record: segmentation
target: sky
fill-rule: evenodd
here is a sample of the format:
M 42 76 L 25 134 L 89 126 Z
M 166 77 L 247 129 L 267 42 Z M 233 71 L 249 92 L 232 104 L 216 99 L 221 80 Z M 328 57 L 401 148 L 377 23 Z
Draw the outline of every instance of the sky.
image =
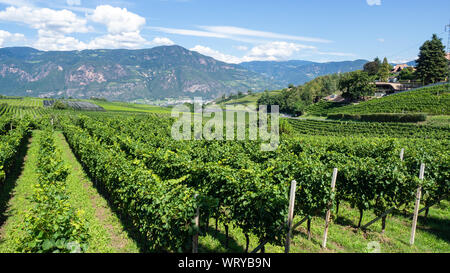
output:
M 390 63 L 399 63 L 414 60 L 417 56 L 420 45 L 435 33 L 447 44 L 448 35 L 445 31 L 445 25 L 450 24 L 450 1 L 446 0 L 279 0 L 134 0 L 53 0 L 49 1 L 33 0 L 0 0 L 0 47 L 27 46 L 47 51 L 59 50 L 110 49 L 122 48 L 133 49 L 148 48 L 164 45 L 179 45 L 225 62 L 304 60 L 320 62 L 382 58 L 387 57 Z

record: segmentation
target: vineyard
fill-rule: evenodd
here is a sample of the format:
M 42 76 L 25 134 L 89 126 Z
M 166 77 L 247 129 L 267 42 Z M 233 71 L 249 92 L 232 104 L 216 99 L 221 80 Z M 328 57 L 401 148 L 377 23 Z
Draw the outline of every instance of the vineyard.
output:
M 313 120 L 303 119 L 289 119 L 289 121 L 292 126 L 298 133 L 308 135 L 337 136 L 351 136 L 355 135 L 360 136 L 374 137 L 379 137 L 383 136 L 399 138 L 422 138 L 443 139 L 448 137 L 450 133 L 450 126 L 437 126 L 433 127 L 424 125 L 420 125 L 399 123 L 360 122 L 346 121 Z
M 188 224 L 193 220 L 196 207 L 201 206 L 202 219 L 213 218 L 228 230 L 230 225 L 239 227 L 249 239 L 250 234 L 257 237 L 259 242 L 280 243 L 285 236 L 285 230 L 278 228 L 285 223 L 288 206 L 288 191 L 291 180 L 295 179 L 299 185 L 296 196 L 295 212 L 307 218 L 324 214 L 329 202 L 339 203 L 346 202 L 360 211 L 360 226 L 364 211 L 371 210 L 378 216 L 392 207 L 399 209 L 410 205 L 414 200 L 414 194 L 419 184 L 417 177 L 420 163 L 425 163 L 433 169 L 423 185 L 425 203 L 431 203 L 443 197 L 449 190 L 448 142 L 435 140 L 419 141 L 400 141 L 392 139 L 343 139 L 294 138 L 286 137 L 277 152 L 265 153 L 259 150 L 258 143 L 242 142 L 173 141 L 169 135 L 171 120 L 157 116 L 101 119 L 94 116 L 68 117 L 62 128 L 70 145 L 90 175 L 108 195 L 119 211 L 129 218 L 146 242 L 150 241 L 149 250 L 187 250 L 192 232 Z M 331 193 L 329 183 L 333 167 L 339 168 L 336 196 Z M 155 224 L 154 215 L 160 215 L 169 225 Z M 402 162 L 398 156 L 402 147 L 409 151 Z M 159 240 L 147 236 L 155 233 L 158 228 Z M 148 191 L 159 193 L 152 197 L 145 197 Z M 141 205 L 157 203 L 157 207 Z M 93 155 L 92 150 L 102 151 Z M 157 198 L 150 201 L 143 198 Z M 168 211 L 169 207 L 178 209 Z M 137 185 L 134 181 L 143 181 Z M 158 185 L 157 189 L 150 188 Z
M 0 182 L 4 182 L 13 168 L 20 147 L 30 134 L 30 130 L 44 130 L 38 133 L 36 163 L 38 185 L 29 189 L 32 202 L 25 218 L 25 233 L 7 244 L 9 248 L 19 252 L 56 252 L 87 251 L 94 247 L 88 221 L 83 220 L 83 213 L 71 203 L 67 176 L 70 174 L 53 137 L 53 130 L 60 131 L 94 187 L 99 191 L 133 236 L 142 252 L 191 252 L 192 238 L 200 234 L 200 242 L 207 240 L 211 225 L 224 228 L 223 249 L 232 248 L 233 239 L 238 233 L 243 235 L 242 251 L 249 252 L 258 244 L 261 251 L 282 248 L 289 232 L 286 222 L 288 218 L 291 181 L 296 180 L 295 199 L 293 206 L 294 218 L 306 223 L 306 233 L 309 240 L 316 233 L 314 222 L 332 209 L 332 220 L 340 219 L 350 211 L 357 210 L 358 218 L 354 228 L 359 229 L 374 216 L 382 219 L 381 233 L 388 232 L 390 227 L 386 212 L 405 213 L 413 208 L 417 189 L 421 187 L 423 206 L 430 206 L 446 201 L 450 188 L 449 128 L 444 126 L 431 126 L 397 123 L 374 123 L 289 119 L 294 132 L 282 131 L 280 147 L 274 152 L 261 152 L 260 141 L 176 141 L 171 136 L 171 129 L 174 119 L 162 114 L 143 114 L 61 111 L 35 112 L 32 118 L 22 118 L 20 113 L 4 110 L 0 116 L 0 167 Z M 5 106 L 28 113 L 32 106 Z M 335 190 L 330 187 L 334 167 L 337 171 Z M 419 179 L 419 170 L 422 163 L 426 166 L 424 180 Z M 49 235 L 55 234 L 54 226 L 60 231 L 54 238 Z M 53 219 L 49 216 L 54 214 L 62 216 Z M 200 220 L 197 226 L 194 220 L 197 216 Z
M 43 101 L 39 99 L 29 98 L 12 98 L 8 99 L 2 98 L 0 101 L 0 116 L 10 114 L 17 117 L 21 118 L 28 115 L 34 118 L 49 113 L 49 110 L 44 108 Z
M 378 113 L 426 113 L 436 115 L 449 115 L 450 111 L 449 107 L 450 103 L 450 88 L 448 84 L 444 84 L 396 94 L 377 99 L 372 100 L 353 105 L 346 105 L 341 103 L 329 102 L 320 102 L 307 107 L 305 110 L 308 114 L 313 115 L 326 116 L 327 114 L 344 113 L 355 114 Z
M 74 110 L 94 111 L 104 111 L 104 108 L 101 107 L 93 103 L 84 101 L 83 101 L 62 100 L 60 102 L 70 108 Z M 45 107 L 53 107 L 53 106 L 57 100 L 44 100 L 43 103 Z

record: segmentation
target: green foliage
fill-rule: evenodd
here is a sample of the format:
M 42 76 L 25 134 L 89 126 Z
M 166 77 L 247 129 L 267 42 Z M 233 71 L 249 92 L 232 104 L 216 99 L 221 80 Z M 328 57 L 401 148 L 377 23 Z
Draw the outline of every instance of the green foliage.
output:
M 366 63 L 364 66 L 363 71 L 367 73 L 368 73 L 369 76 L 374 76 L 378 75 L 381 66 L 381 62 L 379 58 L 377 56 L 374 60 L 374 61 Z
M 417 76 L 416 73 L 412 67 L 406 67 L 399 72 L 399 77 L 398 75 L 399 80 L 404 81 L 411 81 L 415 80 Z
M 73 209 L 68 201 L 69 197 L 65 190 L 66 186 L 66 179 L 68 175 L 68 169 L 61 158 L 60 152 L 56 150 L 52 131 L 45 131 L 39 136 L 40 148 L 38 156 L 38 181 L 35 185 L 34 193 L 31 200 L 34 206 L 31 210 L 25 214 L 23 228 L 25 235 L 20 240 L 18 249 L 22 252 L 31 253 L 64 253 L 85 252 L 88 247 L 87 243 L 88 237 L 88 224 L 84 219 L 84 211 Z
M 113 207 L 142 239 L 149 251 L 186 251 L 190 248 L 192 235 L 196 231 L 191 220 L 200 205 L 201 219 L 216 218 L 222 224 L 239 228 L 246 234 L 253 234 L 260 241 L 267 240 L 273 244 L 282 245 L 286 234 L 285 226 L 287 214 L 290 182 L 295 179 L 297 183 L 295 214 L 302 217 L 323 216 L 329 202 L 337 203 L 346 201 L 363 212 L 369 210 L 379 215 L 391 207 L 401 209 L 413 203 L 415 190 L 420 182 L 417 178 L 420 162 L 427 165 L 426 179 L 423 183 L 425 202 L 431 203 L 450 191 L 448 141 L 449 129 L 393 123 L 334 122 L 328 121 L 289 120 L 291 125 L 280 124 L 282 136 L 278 150 L 271 152 L 261 152 L 259 141 L 175 141 L 171 136 L 171 127 L 174 119 L 161 115 L 132 115 L 96 113 L 82 114 L 61 112 L 55 120 L 55 127 L 61 127 L 67 140 L 80 162 L 99 190 L 105 194 Z M 52 132 L 44 132 L 40 141 L 42 148 L 39 155 L 39 184 L 33 199 L 43 203 L 59 199 L 63 205 L 67 198 L 62 190 L 67 171 L 53 145 Z M 77 215 L 62 213 L 73 210 L 62 205 L 53 203 L 32 211 L 27 218 L 25 227 L 31 239 L 25 241 L 26 251 L 67 251 L 67 239 L 41 237 L 36 226 L 45 230 L 44 234 L 56 234 L 44 221 L 47 209 L 55 209 L 63 215 L 49 221 L 58 227 L 71 228 L 66 222 L 78 223 Z M 331 174 L 334 167 L 339 169 L 335 195 L 330 190 Z M 405 161 L 399 161 L 400 148 L 405 148 Z M 295 136 L 292 131 L 297 129 L 301 136 Z M 80 239 L 84 236 L 75 232 Z M 396 140 L 392 136 L 403 137 Z
M 424 113 L 438 115 L 446 115 L 450 114 L 450 94 L 448 91 L 448 84 L 442 84 L 444 85 L 433 86 L 386 96 L 378 99 L 374 99 L 356 104 L 346 104 L 330 102 L 322 102 L 309 106 L 305 109 L 306 113 L 311 114 L 325 116 L 328 114 L 341 113 L 357 114 L 380 113 Z
M 424 114 L 393 114 L 378 113 L 374 114 L 328 114 L 327 117 L 328 119 L 341 120 L 352 120 L 370 122 L 419 122 L 426 121 L 428 115 Z
M 23 140 L 28 133 L 29 132 L 28 128 L 29 122 L 26 120 L 19 122 L 8 117 L 2 116 L 0 119 L 0 126 L 2 123 L 4 128 L 0 128 L 4 134 L 0 134 L 0 187 L 6 179 L 6 177 L 13 167 L 21 144 Z
M 164 181 L 152 171 L 145 168 L 141 159 L 129 160 L 125 153 L 119 149 L 121 144 L 112 141 L 111 129 L 104 128 L 99 122 L 93 123 L 85 117 L 77 121 L 82 127 L 75 126 L 66 121 L 63 126 L 65 136 L 74 151 L 78 156 L 82 164 L 101 189 L 106 191 L 112 204 L 121 215 L 131 220 L 132 225 L 146 243 L 149 250 L 158 251 L 180 251 L 185 250 L 193 231 L 191 224 L 198 202 L 194 197 L 195 191 L 183 185 L 185 178 L 181 178 Z M 106 141 L 110 136 L 111 138 L 108 142 L 101 142 L 90 136 L 89 132 L 95 131 L 103 136 Z M 88 124 L 93 127 L 84 129 Z M 159 127 L 163 124 L 152 124 Z M 92 153 L 93 149 L 98 152 Z
M 336 74 L 319 77 L 301 86 L 284 89 L 279 93 L 271 96 L 267 91 L 262 95 L 258 101 L 258 105 L 279 105 L 280 109 L 280 112 L 297 116 L 303 114 L 305 108 L 319 98 L 333 94 L 338 92 L 338 87 L 339 79 L 343 76 Z
M 0 103 L 0 116 L 3 112 L 5 108 L 6 109 L 8 106 L 8 104 L 6 103 Z
M 420 48 L 419 57 L 416 62 L 417 64 L 417 77 L 425 83 L 423 84 L 428 84 L 438 82 L 444 80 L 448 74 L 448 61 L 446 58 L 445 46 L 443 45 L 442 40 L 435 34 L 433 34 L 432 39 L 425 42 Z
M 214 217 L 226 226 L 234 225 L 242 229 L 245 234 L 254 234 L 259 241 L 266 240 L 274 244 L 281 244 L 286 232 L 279 227 L 284 225 L 287 213 L 289 184 L 293 178 L 298 182 L 296 213 L 303 216 L 322 215 L 327 205 L 333 198 L 329 186 L 332 168 L 338 167 L 341 174 L 334 201 L 346 201 L 363 211 L 372 210 L 378 215 L 392 206 L 399 208 L 411 203 L 414 198 L 414 190 L 417 186 L 417 167 L 408 160 L 403 163 L 397 158 L 401 147 L 405 147 L 408 152 L 422 154 L 415 147 L 415 140 L 403 141 L 388 138 L 395 132 L 401 136 L 412 137 L 422 135 L 436 140 L 423 140 L 430 152 L 445 148 L 445 143 L 437 139 L 446 139 L 449 130 L 435 130 L 436 134 L 426 133 L 429 127 L 391 123 L 385 126 L 377 123 L 348 123 L 353 127 L 343 130 L 342 123 L 323 121 L 303 131 L 308 135 L 318 135 L 320 130 L 325 133 L 334 132 L 341 137 L 294 137 L 290 134 L 284 134 L 279 149 L 269 153 L 260 151 L 259 142 L 247 141 L 236 142 L 220 141 L 174 141 L 170 136 L 171 119 L 156 116 L 104 117 L 96 114 L 88 117 L 72 117 L 70 122 L 76 126 L 65 126 L 66 135 L 83 163 L 89 167 L 92 176 L 97 177 L 99 185 L 106 188 L 111 195 L 112 200 L 119 199 L 123 192 L 137 192 L 136 188 L 128 190 L 132 181 L 139 181 L 134 175 L 113 170 L 134 169 L 126 163 L 133 162 L 134 168 L 142 168 L 152 174 L 153 179 L 164 181 L 182 181 L 183 188 L 197 192 L 204 218 Z M 193 200 L 183 194 L 183 208 L 190 213 L 172 215 L 177 221 L 168 229 L 148 230 L 163 238 L 172 233 L 171 228 L 179 228 L 190 222 L 180 215 L 192 215 L 195 205 L 188 203 Z M 181 249 L 190 238 L 190 232 L 177 231 L 178 240 L 169 242 L 164 239 L 158 241 L 163 249 Z M 140 201 L 139 195 L 120 199 L 129 201 L 114 201 L 115 206 L 129 208 L 128 203 L 145 204 L 152 203 Z M 383 135 L 381 139 L 356 137 L 359 130 L 368 136 Z M 304 120 L 291 120 L 294 128 Z M 116 176 L 126 181 L 131 177 L 128 183 L 118 182 Z M 438 192 L 448 190 L 447 186 L 442 186 Z M 143 218 L 156 220 L 150 214 Z M 121 158 L 127 158 L 118 162 L 116 166 L 113 162 Z M 91 150 L 97 150 L 99 154 L 91 154 Z M 124 210 L 127 215 L 138 215 Z M 434 192 L 430 186 L 430 194 L 434 196 Z M 110 180 L 101 178 L 106 175 Z M 435 178 L 430 184 L 437 183 Z M 160 183 L 151 181 L 151 185 Z
M 447 138 L 450 131 L 450 127 L 441 127 L 422 125 L 387 122 L 367 122 L 345 121 L 312 120 L 289 120 L 293 127 L 298 133 L 310 135 L 310 134 L 326 136 L 351 136 L 355 135 L 371 137 L 381 137 L 412 138 L 427 138 L 436 139 Z M 343 115 L 344 118 L 350 115 L 346 114 L 339 114 L 339 116 Z
M 369 76 L 369 74 L 363 71 L 355 71 L 344 75 L 339 82 L 339 87 L 343 92 L 342 97 L 352 100 L 362 99 L 366 96 L 370 96 L 374 94 L 375 90 L 375 86 L 373 83 L 373 78 Z
M 380 68 L 378 72 L 378 74 L 380 81 L 385 82 L 387 82 L 389 78 L 390 70 L 391 72 L 392 68 L 388 61 L 386 57 L 385 57 L 382 64 L 381 64 Z
M 59 110 L 63 110 L 68 108 L 67 104 L 66 104 L 60 100 L 56 100 L 53 105 L 53 107 L 52 105 L 53 109 Z

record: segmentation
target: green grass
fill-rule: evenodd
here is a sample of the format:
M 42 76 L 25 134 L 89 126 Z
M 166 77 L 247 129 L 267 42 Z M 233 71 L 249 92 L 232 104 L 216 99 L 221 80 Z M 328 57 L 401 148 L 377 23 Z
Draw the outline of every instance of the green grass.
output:
M 106 200 L 94 189 L 92 184 L 84 173 L 82 168 L 71 151 L 62 134 L 58 132 L 55 134 L 57 147 L 62 151 L 62 155 L 65 162 L 70 167 L 70 174 L 67 180 L 67 191 L 70 196 L 70 202 L 73 207 L 84 211 L 84 216 L 89 226 L 90 239 L 88 252 L 97 253 L 113 253 L 118 252 L 123 253 L 134 252 L 138 252 L 138 247 L 128 236 L 117 217 L 109 208 Z M 7 187 L 1 191 L 1 204 L 7 208 L 3 218 L 7 221 L 2 225 L 0 232 L 0 253 L 11 252 L 16 252 L 17 241 L 22 237 L 21 226 L 23 222 L 24 212 L 30 210 L 32 205 L 27 198 L 33 194 L 34 189 L 33 185 L 37 182 L 36 166 L 39 147 L 37 141 L 31 141 L 25 159 L 23 170 L 15 183 L 14 179 L 7 182 Z M 38 131 L 33 131 L 33 138 L 35 138 L 42 132 Z M 11 200 L 6 189 L 13 189 Z
M 427 221 L 420 215 L 418 223 L 414 245 L 410 247 L 409 242 L 411 227 L 411 220 L 401 212 L 387 217 L 385 234 L 381 234 L 381 221 L 377 222 L 364 231 L 356 228 L 359 212 L 346 205 L 341 205 L 338 219 L 333 215 L 334 219 L 329 227 L 327 249 L 322 249 L 321 245 L 324 227 L 324 218 L 314 217 L 311 224 L 311 240 L 307 239 L 306 221 L 293 232 L 294 236 L 291 242 L 290 253 L 299 253 L 335 252 L 352 253 L 361 253 L 370 252 L 367 245 L 372 242 L 379 243 L 381 252 L 390 253 L 430 252 L 439 253 L 450 253 L 450 201 L 444 201 L 431 208 Z M 199 238 L 199 252 L 211 252 L 220 253 L 224 252 L 239 253 L 244 252 L 246 242 L 245 237 L 241 230 L 230 226 L 229 248 L 225 248 L 225 236 L 224 227 L 219 225 L 219 231 L 215 232 L 214 219 L 210 219 L 209 231 Z M 284 253 L 284 246 L 266 244 L 266 253 Z M 250 243 L 249 252 L 256 248 L 259 244 L 255 236 L 250 236 Z M 371 212 L 364 212 L 363 224 L 372 220 L 376 216 Z M 294 223 L 298 222 L 302 218 L 297 216 Z

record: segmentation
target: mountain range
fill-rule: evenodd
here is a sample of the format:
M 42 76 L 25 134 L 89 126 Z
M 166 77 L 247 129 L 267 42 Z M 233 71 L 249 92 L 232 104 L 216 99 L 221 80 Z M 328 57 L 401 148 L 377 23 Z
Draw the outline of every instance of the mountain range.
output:
M 228 64 L 178 46 L 162 46 L 149 49 L 131 50 L 120 49 L 115 50 L 51 51 L 41 51 L 26 47 L 0 48 L 0 94 L 5 95 L 43 97 L 64 97 L 83 98 L 98 97 L 114 100 L 128 101 L 140 99 L 155 99 L 191 97 L 199 96 L 210 99 L 237 92 L 274 90 L 286 87 L 290 84 L 302 84 L 318 76 L 332 73 L 345 72 L 361 69 L 367 61 L 361 60 L 342 62 L 318 63 L 306 61 L 268 62 L 250 62 L 238 64 Z
M 364 64 L 368 62 L 367 60 L 344 61 L 340 62 L 333 62 L 321 63 L 299 60 L 294 60 L 290 61 L 281 62 L 275 61 L 259 61 L 240 63 L 241 66 L 251 71 L 259 73 L 269 78 L 286 87 L 290 84 L 297 85 L 303 84 L 319 76 L 336 73 L 343 73 L 363 69 Z

